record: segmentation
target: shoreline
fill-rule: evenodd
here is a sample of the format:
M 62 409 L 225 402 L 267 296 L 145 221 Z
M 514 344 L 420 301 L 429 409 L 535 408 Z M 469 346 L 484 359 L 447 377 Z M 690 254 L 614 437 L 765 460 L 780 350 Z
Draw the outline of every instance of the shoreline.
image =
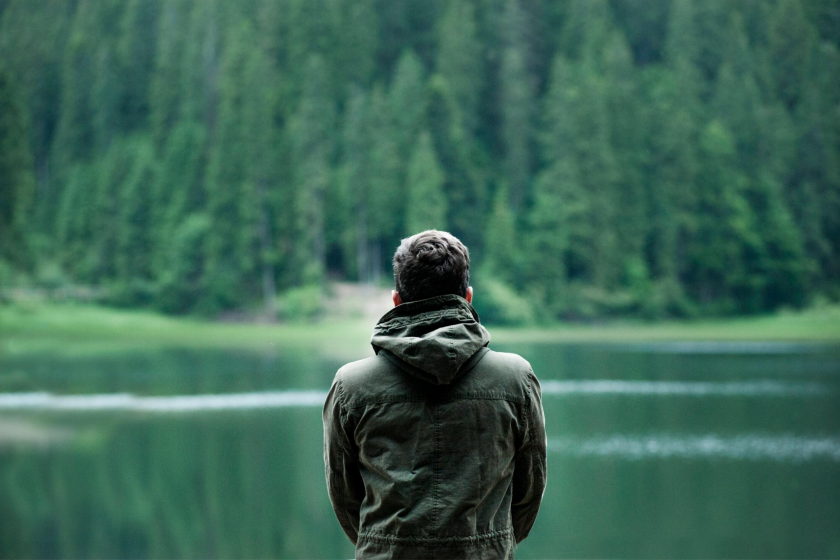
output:
M 285 347 L 307 348 L 343 359 L 370 353 L 369 338 L 374 321 L 366 316 L 327 317 L 315 322 L 285 323 L 239 323 L 203 321 L 194 318 L 166 316 L 152 311 L 117 309 L 87 304 L 38 302 L 0 305 L 0 356 L 25 354 L 35 352 L 92 353 L 131 350 L 180 348 L 276 351 Z M 619 320 L 594 325 L 560 324 L 511 328 L 489 325 L 493 343 L 506 344 L 632 343 L 815 343 L 840 344 L 840 305 L 760 316 L 647 323 L 641 321 Z

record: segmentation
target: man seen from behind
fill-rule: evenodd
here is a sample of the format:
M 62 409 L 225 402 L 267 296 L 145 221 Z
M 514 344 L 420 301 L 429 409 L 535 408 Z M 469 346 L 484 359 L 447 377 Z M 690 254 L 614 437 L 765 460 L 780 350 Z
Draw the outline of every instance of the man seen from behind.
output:
M 340 525 L 356 547 L 356 559 L 480 558 L 493 559 L 512 558 L 516 545 L 526 538 L 537 516 L 546 483 L 546 440 L 540 386 L 528 362 L 517 355 L 489 350 L 490 336 L 471 305 L 473 292 L 469 284 L 469 256 L 467 248 L 451 234 L 431 229 L 403 240 L 393 259 L 395 281 L 394 306 L 375 326 L 371 342 L 376 356 L 345 365 L 337 372 L 323 410 L 326 477 L 329 496 Z

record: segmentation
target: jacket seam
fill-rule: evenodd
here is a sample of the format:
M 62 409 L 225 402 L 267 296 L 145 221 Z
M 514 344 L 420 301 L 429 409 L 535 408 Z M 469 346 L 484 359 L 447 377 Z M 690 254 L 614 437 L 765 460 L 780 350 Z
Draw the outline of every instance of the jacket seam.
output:
M 383 543 L 394 544 L 410 544 L 414 545 L 421 544 L 435 545 L 458 544 L 478 544 L 484 541 L 489 541 L 511 537 L 511 528 L 507 528 L 500 530 L 492 531 L 466 536 L 448 536 L 444 537 L 426 536 L 399 536 L 370 531 L 359 533 L 359 541 L 365 540 Z
M 344 429 L 345 417 L 345 408 L 343 395 L 344 391 L 340 373 L 337 374 L 338 396 L 338 400 L 340 409 L 339 418 L 340 437 L 348 444 L 350 443 L 347 439 L 346 433 Z M 339 490 L 341 509 L 342 515 L 344 519 L 339 521 L 343 525 L 348 529 L 353 530 L 347 510 L 347 503 L 345 495 L 344 482 L 340 481 L 334 486 L 338 486 Z M 344 445 L 342 445 L 342 454 L 346 456 L 346 450 Z
M 434 425 L 435 441 L 434 475 L 433 498 L 433 516 L 432 525 L 433 529 L 437 529 L 438 509 L 438 500 L 440 469 L 440 425 L 439 410 L 437 405 L 433 403 L 432 409 Z
M 455 394 L 438 400 L 439 402 L 446 403 L 462 400 L 497 400 L 506 401 L 522 405 L 527 403 L 526 399 L 516 396 L 504 394 L 499 395 L 491 394 L 474 394 L 467 393 L 463 394 Z M 346 406 L 348 410 L 357 408 L 361 408 L 372 405 L 406 402 L 422 402 L 427 399 L 424 397 L 413 397 L 396 396 L 394 397 L 384 397 L 370 400 Z
M 409 317 L 403 317 L 391 319 L 376 326 L 380 331 L 385 332 L 408 325 L 436 319 L 444 318 L 463 319 L 459 322 L 466 323 L 474 322 L 474 318 L 470 314 L 463 310 L 457 308 L 435 311 L 428 311 Z
M 528 397 L 526 405 L 530 449 L 531 453 L 531 467 L 532 471 L 530 475 L 533 485 L 533 471 L 538 460 L 534 436 L 534 428 L 531 415 L 532 409 L 532 387 L 533 383 L 531 377 L 533 370 L 529 368 L 528 385 L 527 389 Z M 532 495 L 526 515 L 525 519 L 527 528 L 526 533 L 530 532 L 531 517 L 533 508 L 536 501 L 535 496 Z

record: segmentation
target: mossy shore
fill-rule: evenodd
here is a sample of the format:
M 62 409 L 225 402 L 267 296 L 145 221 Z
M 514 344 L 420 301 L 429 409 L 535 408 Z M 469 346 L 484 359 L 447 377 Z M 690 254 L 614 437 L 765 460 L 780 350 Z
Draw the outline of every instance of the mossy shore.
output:
M 181 347 L 255 350 L 288 347 L 305 348 L 342 356 L 358 355 L 365 352 L 372 326 L 370 319 L 359 317 L 325 318 L 317 322 L 276 324 L 214 322 L 191 318 L 171 317 L 148 311 L 115 309 L 92 305 L 29 302 L 0 305 L 0 352 L 11 354 L 47 351 L 78 353 L 119 351 L 124 349 Z M 489 326 L 495 343 L 620 343 L 681 341 L 840 342 L 840 306 L 830 307 L 752 317 L 651 323 L 619 321 L 596 324 L 560 324 L 538 327 L 509 328 Z

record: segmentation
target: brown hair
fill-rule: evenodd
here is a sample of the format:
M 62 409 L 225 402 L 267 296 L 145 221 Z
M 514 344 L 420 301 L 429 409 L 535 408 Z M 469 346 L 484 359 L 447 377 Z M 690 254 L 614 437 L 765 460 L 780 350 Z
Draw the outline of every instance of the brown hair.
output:
M 393 258 L 393 265 L 396 290 L 404 303 L 447 294 L 454 294 L 465 298 L 469 282 L 469 253 L 467 247 L 450 233 L 436 230 L 427 230 L 410 237 L 403 239 Z

